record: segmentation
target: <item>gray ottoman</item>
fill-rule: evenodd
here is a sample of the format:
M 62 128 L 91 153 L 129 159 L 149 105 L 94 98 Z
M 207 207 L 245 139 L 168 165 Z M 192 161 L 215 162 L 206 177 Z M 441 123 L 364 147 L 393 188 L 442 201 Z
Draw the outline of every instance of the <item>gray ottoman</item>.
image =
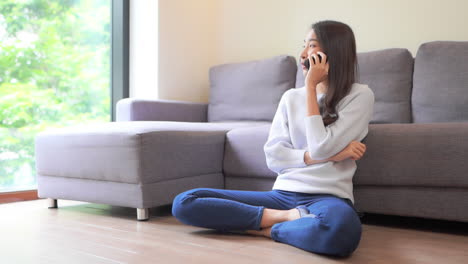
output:
M 179 193 L 189 189 L 199 187 L 224 188 L 224 179 L 222 168 L 225 139 L 225 135 L 231 128 L 256 125 L 265 123 L 239 122 L 218 123 L 210 122 L 135 121 L 130 122 L 113 122 L 83 126 L 77 126 L 46 131 L 37 135 L 35 144 L 36 164 L 39 197 L 49 199 L 49 207 L 57 208 L 57 199 L 63 199 L 137 208 L 137 220 L 145 220 L 149 218 L 149 208 L 172 203 L 173 198 Z

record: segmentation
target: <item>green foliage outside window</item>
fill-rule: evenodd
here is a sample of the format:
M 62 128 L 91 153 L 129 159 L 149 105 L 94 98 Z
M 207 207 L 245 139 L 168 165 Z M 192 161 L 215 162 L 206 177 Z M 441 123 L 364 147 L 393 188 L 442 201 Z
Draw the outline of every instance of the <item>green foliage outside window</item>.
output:
M 36 134 L 50 128 L 69 126 L 79 124 L 110 121 L 110 71 L 111 5 L 110 0 L 0 0 L 0 191 L 10 188 L 35 185 L 34 139 Z

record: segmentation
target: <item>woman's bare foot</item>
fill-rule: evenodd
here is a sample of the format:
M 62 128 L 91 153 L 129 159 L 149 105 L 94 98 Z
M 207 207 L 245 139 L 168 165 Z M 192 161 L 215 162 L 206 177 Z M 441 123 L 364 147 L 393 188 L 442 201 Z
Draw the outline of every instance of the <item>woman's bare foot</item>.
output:
M 293 208 L 289 210 L 280 210 L 265 208 L 263 212 L 263 213 L 260 225 L 261 228 L 265 228 L 270 227 L 277 223 L 288 221 L 292 221 L 300 218 L 300 214 L 298 210 L 299 209 Z
M 267 227 L 269 228 L 264 228 L 261 230 L 246 230 L 245 233 L 246 233 L 259 236 L 264 236 L 270 238 L 271 238 L 271 227 Z
M 271 229 L 274 224 L 286 221 L 292 221 L 300 218 L 300 214 L 298 209 L 294 208 L 287 210 L 281 210 L 269 209 L 265 208 L 261 224 L 262 230 L 249 230 L 241 231 L 244 233 L 271 238 Z

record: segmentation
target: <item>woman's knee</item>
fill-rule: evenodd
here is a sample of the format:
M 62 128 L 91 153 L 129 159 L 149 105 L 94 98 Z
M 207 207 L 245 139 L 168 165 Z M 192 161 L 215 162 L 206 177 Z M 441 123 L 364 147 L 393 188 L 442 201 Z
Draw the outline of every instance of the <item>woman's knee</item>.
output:
M 361 236 L 361 223 L 359 218 L 352 207 L 343 202 L 337 201 L 328 201 L 317 207 L 317 211 L 313 212 L 316 216 L 317 222 L 309 220 L 310 224 L 304 225 L 301 232 L 301 246 L 306 250 L 311 252 L 336 256 L 341 257 L 346 257 L 352 254 L 358 246 Z
M 190 215 L 189 208 L 190 203 L 196 199 L 198 197 L 194 194 L 198 191 L 204 190 L 206 188 L 194 188 L 196 189 L 191 189 L 183 192 L 179 194 L 173 199 L 172 208 L 172 215 L 178 219 L 183 221 L 186 217 Z
M 346 257 L 352 254 L 357 248 L 361 239 L 362 227 L 360 220 L 353 208 L 348 205 L 343 203 L 344 204 L 337 204 L 331 207 L 326 217 L 326 221 L 328 222 L 330 234 L 327 243 L 333 251 L 332 254 L 343 257 Z

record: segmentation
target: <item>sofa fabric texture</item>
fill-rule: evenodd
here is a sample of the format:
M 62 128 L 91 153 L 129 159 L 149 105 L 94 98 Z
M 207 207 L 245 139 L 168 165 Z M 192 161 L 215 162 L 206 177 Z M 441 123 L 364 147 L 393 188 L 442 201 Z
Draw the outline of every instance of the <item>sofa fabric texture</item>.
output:
M 422 44 L 418 49 L 415 60 L 414 77 L 412 100 L 414 123 L 420 123 L 445 122 L 468 122 L 468 55 L 467 42 L 447 41 L 438 41 Z
M 236 127 L 266 125 L 262 122 L 246 122 L 216 123 L 153 121 L 149 122 L 139 121 L 131 122 L 114 122 L 98 124 L 91 126 L 78 126 L 56 129 L 38 135 L 36 139 L 36 159 L 37 173 L 41 175 L 137 184 L 152 183 L 180 178 L 187 176 L 202 175 L 222 172 L 222 165 L 226 132 Z
M 226 64 L 215 66 L 209 69 L 210 91 L 210 97 L 208 107 L 208 122 L 218 121 L 245 120 L 272 121 L 275 112 L 282 94 L 287 90 L 293 87 L 295 82 L 294 77 L 296 73 L 295 58 L 291 56 L 283 55 L 265 59 L 247 62 Z
M 410 100 L 412 83 L 413 64 L 414 60 L 410 52 L 406 49 L 398 49 L 387 49 L 378 51 L 364 52 L 358 54 L 358 82 L 367 84 L 374 91 L 375 97 L 375 101 L 374 114 L 371 123 L 411 123 L 411 104 Z

